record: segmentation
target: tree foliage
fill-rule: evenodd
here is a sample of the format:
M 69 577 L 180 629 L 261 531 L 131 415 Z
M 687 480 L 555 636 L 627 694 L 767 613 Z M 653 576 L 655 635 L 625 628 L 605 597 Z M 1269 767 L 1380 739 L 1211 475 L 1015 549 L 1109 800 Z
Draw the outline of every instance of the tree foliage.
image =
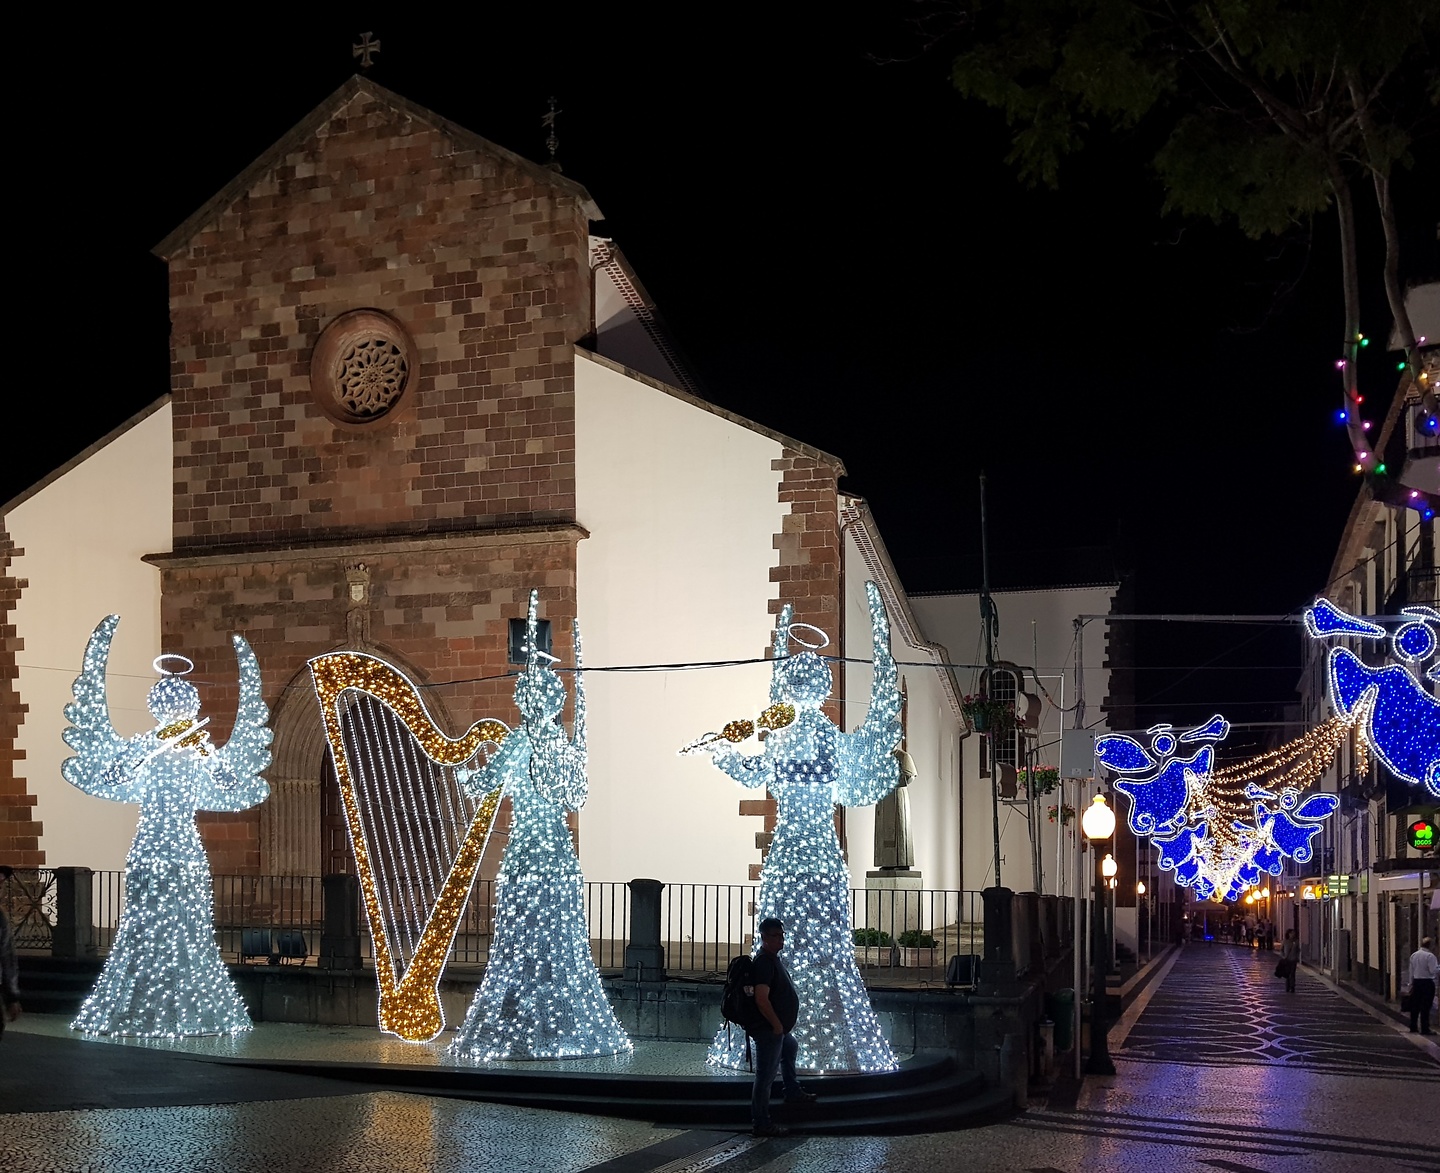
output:
M 953 82 L 961 93 L 1002 111 L 1012 129 L 1011 161 L 1025 183 L 1057 186 L 1062 162 L 1095 133 L 1152 127 L 1163 139 L 1152 162 L 1165 191 L 1164 210 L 1236 224 L 1250 238 L 1279 233 L 1333 207 L 1339 222 L 1346 350 L 1341 366 L 1350 439 L 1360 468 L 1370 474 L 1381 468 L 1374 445 L 1363 429 L 1357 380 L 1360 300 L 1353 184 L 1370 185 L 1385 241 L 1384 288 L 1413 380 L 1420 378 L 1420 361 L 1400 282 L 1400 244 L 1390 180 L 1396 168 L 1410 165 L 1415 151 L 1428 149 L 1440 106 L 1440 0 L 1212 0 L 1200 3 L 1128 0 L 978 0 L 965 16 L 967 43 L 953 63 Z
M 1226 0 L 1191 5 L 1105 0 L 983 0 L 972 12 L 972 37 L 953 65 L 953 78 L 960 92 L 1002 110 L 1013 129 L 1012 161 L 1026 182 L 1057 185 L 1061 162 L 1098 129 L 1125 129 L 1163 119 L 1169 133 L 1153 161 L 1166 190 L 1166 208 L 1219 221 L 1231 218 L 1251 237 L 1281 231 L 1332 203 L 1336 182 L 1366 174 L 1387 176 L 1406 161 L 1422 125 L 1435 112 L 1440 86 L 1433 41 L 1440 24 L 1440 2 L 1429 0 Z

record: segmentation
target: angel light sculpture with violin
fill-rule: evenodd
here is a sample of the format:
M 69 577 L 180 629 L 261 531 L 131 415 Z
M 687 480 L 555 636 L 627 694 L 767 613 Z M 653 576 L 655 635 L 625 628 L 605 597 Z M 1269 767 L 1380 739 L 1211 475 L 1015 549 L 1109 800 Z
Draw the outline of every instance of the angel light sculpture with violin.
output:
M 891 1070 L 897 1065 L 856 967 L 850 919 L 849 874 L 834 828 L 834 805 L 871 806 L 893 790 L 899 782 L 899 764 L 894 754 L 901 736 L 899 679 L 891 652 L 888 619 L 877 587 L 866 583 L 874 650 L 870 707 L 865 722 L 850 734 L 839 731 L 820 709 L 833 688 L 830 666 L 817 653 L 829 639 L 810 624 L 793 623 L 791 605 L 782 608 L 775 633 L 771 701 L 758 723 L 768 731 L 759 754 L 745 754 L 736 747 L 754 730 L 751 722 L 731 722 L 722 734 L 706 735 L 680 752 L 710 752 L 712 764 L 748 789 L 767 787 L 777 803 L 775 831 L 761 876 L 757 921 L 775 917 L 786 925 L 786 965 L 799 996 L 800 1010 L 795 1029 L 799 1068 L 820 1072 Z M 707 1059 L 716 1066 L 743 1068 L 747 1060 L 744 1035 L 720 1028 Z M 788 648 L 793 639 L 805 649 L 793 656 Z
M 149 691 L 146 704 L 157 725 L 127 740 L 116 733 L 110 721 L 105 680 L 110 645 L 120 617 L 111 614 L 98 625 L 88 642 L 82 671 L 73 684 L 74 701 L 66 706 L 65 741 L 76 753 L 62 764 L 62 777 L 89 795 L 141 805 L 137 830 L 126 860 L 125 902 L 116 936 L 98 981 L 71 1026 L 86 1033 L 147 1037 L 174 1037 L 236 1033 L 251 1029 L 250 1017 L 231 980 L 214 939 L 211 874 L 194 818 L 197 810 L 238 812 L 267 798 L 268 786 L 260 774 L 270 763 L 268 711 L 261 697 L 261 676 L 254 653 L 243 636 L 231 636 L 239 665 L 239 703 L 232 734 L 223 747 L 211 743 L 195 686 L 182 678 L 193 666 L 184 656 L 160 656 L 154 663 L 163 676 Z M 165 664 L 184 664 L 178 672 L 166 671 Z

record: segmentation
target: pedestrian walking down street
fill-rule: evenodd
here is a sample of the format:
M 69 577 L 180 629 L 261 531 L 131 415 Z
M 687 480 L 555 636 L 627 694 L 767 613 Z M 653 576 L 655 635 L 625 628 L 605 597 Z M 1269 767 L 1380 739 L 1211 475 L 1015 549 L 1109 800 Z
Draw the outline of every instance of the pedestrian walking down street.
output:
M 11 924 L 4 908 L 0 906 L 0 1000 L 3 1004 L 3 1009 L 0 1013 L 0 1038 L 3 1038 L 6 1021 L 14 1022 L 21 1012 L 18 979 L 18 963 Z M 0 877 L 8 881 L 13 877 L 13 868 L 0 866 Z
M 1412 1034 L 1417 1032 L 1417 1017 L 1419 1022 L 1419 1033 L 1426 1035 L 1434 1033 L 1430 1028 L 1431 1005 L 1435 998 L 1437 986 L 1437 974 L 1440 970 L 1440 963 L 1432 949 L 1432 938 L 1426 937 L 1421 940 L 1421 947 L 1410 956 L 1408 973 L 1410 981 L 1409 1002 L 1410 1022 L 1409 1029 Z
M 792 1033 L 798 1016 L 799 997 L 780 956 L 785 937 L 783 922 L 774 918 L 768 918 L 760 923 L 761 951 L 755 956 L 753 969 L 756 1005 L 764 1021 L 757 1026 L 752 1037 L 755 1050 L 755 1080 L 752 1095 L 752 1127 L 755 1136 L 781 1136 L 789 1132 L 785 1127 L 772 1123 L 770 1117 L 770 1099 L 777 1072 L 781 1075 L 785 1103 L 814 1103 L 816 1096 L 799 1085 L 796 1073 L 797 1042 Z
M 1282 944 L 1280 959 L 1276 974 L 1284 978 L 1286 992 L 1292 993 L 1296 992 L 1296 975 L 1301 953 L 1301 948 L 1296 929 L 1290 929 L 1286 931 Z

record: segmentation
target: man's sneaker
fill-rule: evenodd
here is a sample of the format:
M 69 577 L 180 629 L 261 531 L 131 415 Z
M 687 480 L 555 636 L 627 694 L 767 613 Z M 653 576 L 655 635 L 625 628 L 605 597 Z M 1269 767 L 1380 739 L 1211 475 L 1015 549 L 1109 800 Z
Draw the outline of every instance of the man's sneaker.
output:
M 752 1130 L 752 1135 L 756 1137 L 781 1137 L 789 1135 L 789 1129 L 781 1125 L 769 1123 L 764 1125 L 756 1125 Z
M 816 1094 L 804 1090 L 784 1096 L 784 1099 L 787 1104 L 811 1104 L 816 1102 L 818 1098 Z

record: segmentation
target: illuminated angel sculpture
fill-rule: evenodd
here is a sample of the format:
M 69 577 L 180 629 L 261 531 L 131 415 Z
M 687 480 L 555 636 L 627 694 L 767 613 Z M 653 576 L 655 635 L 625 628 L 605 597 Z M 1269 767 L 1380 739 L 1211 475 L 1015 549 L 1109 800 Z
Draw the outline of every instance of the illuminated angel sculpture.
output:
M 522 720 L 481 769 L 460 774 L 463 785 L 476 797 L 502 789 L 512 802 L 512 822 L 496 885 L 495 932 L 484 977 L 449 1052 L 467 1059 L 542 1059 L 608 1055 L 631 1050 L 631 1043 L 609 1005 L 591 953 L 583 900 L 583 880 L 565 813 L 581 809 L 588 794 L 585 710 L 579 626 L 573 627 L 576 674 L 574 740 L 569 739 L 559 719 L 566 697 L 564 684 L 549 666 L 554 659 L 536 647 L 538 591 L 531 591 L 527 618 L 525 670 L 519 675 L 514 695 Z
M 262 700 L 260 671 L 253 652 L 243 636 L 231 636 L 239 664 L 239 703 L 232 735 L 223 747 L 210 742 L 196 687 L 182 677 L 193 666 L 182 656 L 161 656 L 155 667 L 165 675 L 149 690 L 147 705 L 156 722 L 154 729 L 127 739 L 119 736 L 110 723 L 104 676 L 118 615 L 99 623 L 88 643 L 81 675 L 75 679 L 64 740 L 77 753 L 62 764 L 62 777 L 89 795 L 140 804 L 138 828 L 126 860 L 125 905 L 111 951 L 95 987 L 71 1025 L 83 1032 L 145 1037 L 226 1034 L 249 1030 L 251 1021 L 221 958 L 214 938 L 211 875 L 194 817 L 197 810 L 241 811 L 267 798 L 268 786 L 260 774 L 270 763 L 268 711 Z M 177 672 L 166 671 L 166 665 L 185 665 Z
M 871 806 L 891 792 L 899 781 L 900 699 L 886 613 L 876 585 L 866 583 L 874 646 L 871 703 L 864 725 L 850 733 L 841 733 L 820 709 L 833 687 L 830 667 L 817 653 L 829 640 L 812 625 L 792 623 L 792 607 L 782 608 L 775 633 L 771 704 L 758 723 L 769 731 L 760 754 L 741 753 L 734 745 L 754 732 L 752 722 L 732 722 L 721 735 L 708 735 L 681 752 L 708 750 L 714 765 L 746 788 L 767 788 L 778 805 L 774 834 L 762 873 L 757 919 L 778 918 L 786 927 L 786 964 L 799 996 L 800 1010 L 795 1030 L 799 1067 L 819 1072 L 891 1070 L 896 1066 L 855 964 L 849 900 L 849 873 L 834 829 L 834 805 Z M 711 1046 L 709 1063 L 741 1069 L 746 1063 L 744 1036 L 721 1028 Z M 806 649 L 791 656 L 792 639 Z M 799 633 L 819 638 L 808 643 Z
M 1440 700 L 1420 680 L 1440 681 L 1440 613 L 1428 606 L 1403 607 L 1401 614 L 1406 620 L 1388 638 L 1396 663 L 1372 668 L 1346 647 L 1333 648 L 1328 659 L 1329 698 L 1337 714 L 1356 720 L 1369 747 L 1392 774 L 1411 785 L 1423 785 L 1430 794 L 1440 799 Z M 1385 628 L 1348 614 L 1322 598 L 1305 612 L 1305 625 L 1312 638 L 1343 636 L 1373 641 L 1387 638 Z
M 1229 735 L 1230 724 L 1218 715 L 1194 729 L 1178 732 L 1166 724 L 1148 730 L 1149 746 L 1125 735 L 1107 735 L 1096 740 L 1096 761 L 1119 777 L 1113 787 L 1130 798 L 1129 826 L 1138 835 L 1152 837 L 1161 870 L 1173 871 L 1177 884 L 1191 888 L 1203 899 L 1215 895 L 1232 901 L 1260 882 L 1261 873 L 1280 875 L 1285 856 L 1303 863 L 1312 857 L 1311 840 L 1340 802 L 1335 794 L 1303 794 L 1328 765 L 1352 726 L 1348 718 L 1334 718 L 1293 742 L 1230 767 L 1214 768 L 1215 746 Z

